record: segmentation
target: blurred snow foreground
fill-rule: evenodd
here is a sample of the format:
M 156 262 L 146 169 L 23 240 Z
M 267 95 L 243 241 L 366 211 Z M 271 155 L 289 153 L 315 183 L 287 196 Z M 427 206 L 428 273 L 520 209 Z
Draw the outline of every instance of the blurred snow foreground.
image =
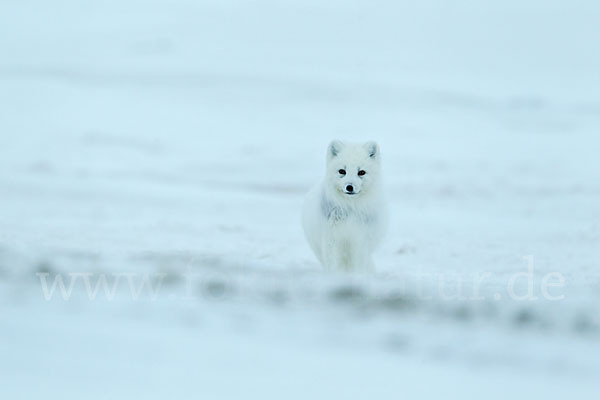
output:
M 454 398 L 596 398 L 599 392 L 600 356 L 600 159 L 600 55 L 594 48 L 600 15 L 598 2 L 520 1 L 270 1 L 110 0 L 98 2 L 32 0 L 0 2 L 0 296 L 0 394 L 2 398 L 359 398 L 395 397 Z M 303 239 L 298 218 L 304 193 L 323 174 L 326 143 L 334 137 L 359 141 L 374 139 L 380 143 L 392 220 L 389 235 L 376 256 L 377 273 L 367 275 L 323 273 Z

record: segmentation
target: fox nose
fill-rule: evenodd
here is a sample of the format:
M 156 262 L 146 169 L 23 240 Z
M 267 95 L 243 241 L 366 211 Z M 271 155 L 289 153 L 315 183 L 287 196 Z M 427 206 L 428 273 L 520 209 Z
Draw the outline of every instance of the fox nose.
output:
M 346 191 L 350 193 L 351 193 L 355 190 L 354 189 L 352 185 L 347 185 L 346 187 Z

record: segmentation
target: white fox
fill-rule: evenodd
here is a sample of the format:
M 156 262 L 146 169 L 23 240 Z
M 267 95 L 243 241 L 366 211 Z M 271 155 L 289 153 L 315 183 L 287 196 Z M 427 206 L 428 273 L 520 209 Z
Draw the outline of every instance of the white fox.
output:
M 321 263 L 328 269 L 357 270 L 373 270 L 372 252 L 382 239 L 387 223 L 386 208 L 381 188 L 380 171 L 380 150 L 376 142 L 369 142 L 361 145 L 332 141 L 328 147 L 326 173 L 324 181 L 309 192 L 304 204 L 302 220 L 305 234 L 312 249 Z

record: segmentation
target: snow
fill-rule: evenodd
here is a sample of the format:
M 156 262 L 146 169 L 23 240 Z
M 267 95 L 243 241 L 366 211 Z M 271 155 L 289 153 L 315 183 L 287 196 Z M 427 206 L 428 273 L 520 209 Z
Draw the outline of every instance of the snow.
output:
M 93 2 L 29 0 L 0 3 L 0 271 L 0 393 L 3 398 L 166 398 L 308 398 L 406 396 L 468 398 L 596 398 L 600 368 L 600 160 L 600 54 L 594 50 L 600 7 L 594 1 L 489 1 L 476 4 L 466 1 L 268 1 L 112 0 Z M 332 139 L 377 140 L 382 150 L 385 184 L 392 214 L 390 233 L 376 256 L 377 274 L 360 275 L 322 272 L 304 240 L 299 221 L 303 195 L 323 173 L 326 144 Z M 46 302 L 40 278 L 51 284 L 59 273 L 67 287 L 74 277 L 72 297 L 64 301 L 58 287 L 51 300 Z M 94 301 L 87 298 L 85 279 L 94 287 L 102 275 L 112 287 L 115 279 L 120 276 L 113 299 L 107 299 L 101 287 Z M 528 292 L 530 266 L 534 301 L 509 298 L 511 278 L 519 297 Z M 554 272 L 565 278 L 551 277 L 548 294 L 565 298 L 551 301 L 541 289 L 545 278 Z M 156 297 L 142 284 L 145 275 L 157 291 Z

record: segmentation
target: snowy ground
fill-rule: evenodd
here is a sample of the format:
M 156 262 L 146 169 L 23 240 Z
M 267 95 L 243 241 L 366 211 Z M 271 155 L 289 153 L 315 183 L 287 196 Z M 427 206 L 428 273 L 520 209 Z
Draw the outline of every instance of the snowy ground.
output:
M 365 398 L 417 396 L 428 398 L 598 398 L 600 368 L 600 53 L 596 51 L 600 8 L 594 1 L 386 1 L 274 1 L 110 0 L 99 2 L 30 0 L 0 2 L 0 394 L 4 398 Z M 333 138 L 380 141 L 392 218 L 389 235 L 376 257 L 378 272 L 367 275 L 322 273 L 304 241 L 298 219 L 303 195 L 322 174 L 326 144 Z M 74 284 L 68 300 L 63 300 L 59 286 L 47 302 L 42 282 L 50 289 L 57 275 Z M 92 290 L 102 275 L 115 287 L 114 297 L 100 289 L 92 301 L 86 291 L 86 278 Z M 518 298 L 527 294 L 530 262 L 533 276 L 531 298 L 519 301 L 510 296 L 511 279 Z M 550 286 L 545 296 L 542 282 L 551 273 Z

